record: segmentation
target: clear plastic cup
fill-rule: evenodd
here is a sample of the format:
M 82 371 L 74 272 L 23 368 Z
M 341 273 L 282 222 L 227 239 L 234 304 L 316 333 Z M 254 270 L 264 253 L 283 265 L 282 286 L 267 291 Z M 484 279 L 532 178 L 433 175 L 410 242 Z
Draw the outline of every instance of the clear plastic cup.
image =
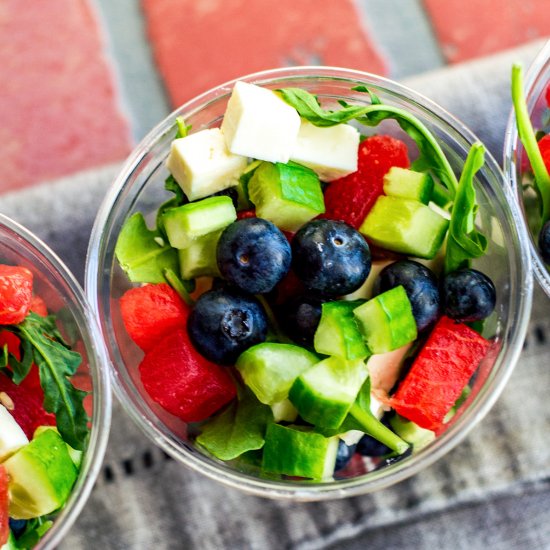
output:
M 532 187 L 523 186 L 524 174 L 529 171 L 529 162 L 525 151 L 518 135 L 515 114 L 512 109 L 507 126 L 504 150 L 504 169 L 508 180 L 511 184 L 518 201 L 520 210 L 524 221 L 527 226 L 532 257 L 533 269 L 537 280 L 547 295 L 550 296 L 550 269 L 540 255 L 538 244 L 538 199 Z M 542 114 L 547 106 L 545 95 L 546 90 L 550 84 L 550 39 L 533 61 L 526 74 L 524 83 L 527 105 L 531 120 L 535 129 L 542 127 Z
M 488 253 L 475 264 L 493 279 L 497 288 L 498 300 L 495 312 L 485 325 L 485 334 L 495 338 L 490 352 L 480 365 L 472 393 L 442 434 L 421 451 L 388 466 L 341 479 L 313 483 L 274 477 L 264 478 L 252 466 L 245 471 L 209 456 L 196 447 L 186 425 L 157 406 L 146 394 L 140 381 L 137 367 L 143 355 L 126 334 L 122 323 L 118 300 L 131 285 L 117 263 L 114 254 L 115 243 L 124 221 L 135 212 L 142 211 L 152 225 L 155 211 L 168 196 L 164 190 L 164 179 L 169 175 L 164 164 L 176 132 L 175 118 L 182 115 L 193 131 L 219 126 L 234 82 L 228 82 L 188 102 L 166 118 L 138 145 L 125 164 L 102 204 L 92 232 L 86 267 L 86 293 L 98 316 L 112 362 L 114 388 L 125 409 L 148 437 L 181 463 L 227 485 L 261 496 L 293 500 L 319 500 L 351 496 L 387 487 L 423 469 L 453 448 L 488 411 L 502 390 L 514 367 L 521 351 L 531 306 L 532 281 L 528 241 L 509 187 L 505 185 L 503 172 L 489 154 L 475 182 L 480 207 L 477 218 L 478 227 L 489 237 Z M 360 104 L 369 104 L 368 95 L 351 89 L 358 85 L 366 85 L 386 103 L 405 108 L 421 120 L 435 135 L 455 170 L 459 172 L 475 136 L 457 120 L 426 98 L 394 82 L 366 73 L 345 69 L 321 67 L 300 67 L 256 73 L 240 79 L 273 89 L 292 86 L 303 88 L 317 95 L 325 105 L 337 108 L 339 99 Z M 370 131 L 391 133 L 404 138 L 402 130 L 392 121 Z
M 108 358 L 97 322 L 77 281 L 51 249 L 30 232 L 6 216 L 0 214 L 0 263 L 24 266 L 33 272 L 33 289 L 45 302 L 49 312 L 54 313 L 62 320 L 62 327 L 72 347 L 82 354 L 82 363 L 74 376 L 74 385 L 92 393 L 84 400 L 91 419 L 91 428 L 89 440 L 78 477 L 71 494 L 63 508 L 56 515 L 52 526 L 41 539 L 35 549 L 52 549 L 58 545 L 78 516 L 88 498 L 101 467 L 108 438 L 111 416 L 111 399 Z

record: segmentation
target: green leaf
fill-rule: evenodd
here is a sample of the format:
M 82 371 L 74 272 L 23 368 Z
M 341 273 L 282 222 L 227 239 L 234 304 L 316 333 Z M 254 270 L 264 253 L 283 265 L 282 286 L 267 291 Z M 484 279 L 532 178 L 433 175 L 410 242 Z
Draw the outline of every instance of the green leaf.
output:
M 192 127 L 191 125 L 186 125 L 183 117 L 182 116 L 178 116 L 175 120 L 177 129 L 177 133 L 176 134 L 175 139 L 182 138 L 187 136 Z
M 478 208 L 473 181 L 476 173 L 484 164 L 485 147 L 478 142 L 473 144 L 465 161 L 456 196 L 452 208 L 446 249 L 445 264 L 445 273 L 464 267 L 469 267 L 471 259 L 480 257 L 485 253 L 487 246 L 487 238 L 475 229 L 475 216 Z
M 360 429 L 396 452 L 402 454 L 408 450 L 409 444 L 407 443 L 377 419 L 372 413 L 370 409 L 370 405 L 371 397 L 370 398 L 371 389 L 370 378 L 367 378 L 360 391 L 349 413 L 361 427 Z
M 535 184 L 540 200 L 542 223 L 543 225 L 550 217 L 550 177 L 538 145 L 533 127 L 530 118 L 524 93 L 523 75 L 522 66 L 516 63 L 512 68 L 511 91 L 516 120 L 518 135 L 528 156 L 535 178 Z
M 41 386 L 44 392 L 44 410 L 55 414 L 57 427 L 64 440 L 72 447 L 77 450 L 84 450 L 88 432 L 88 417 L 83 406 L 83 400 L 87 393 L 75 388 L 69 378 L 74 375 L 82 360 L 81 355 L 69 349 L 61 339 L 53 316 L 41 317 L 31 312 L 22 323 L 14 327 L 14 331 L 21 340 L 22 363 L 33 362 L 38 366 Z
M 33 362 L 32 345 L 28 340 L 23 339 L 20 343 L 21 357 L 21 362 L 14 355 L 10 354 L 8 361 L 12 371 L 12 379 L 15 384 L 19 384 L 27 375 L 30 371 Z
M 127 219 L 120 232 L 115 248 L 115 254 L 122 268 L 132 282 L 165 283 L 164 270 L 169 269 L 179 274 L 179 268 L 177 250 L 171 247 L 163 238 L 158 230 L 149 230 L 141 213 L 137 212 Z
M 343 108 L 336 111 L 323 109 L 320 105 L 316 96 L 304 90 L 296 88 L 286 88 L 278 90 L 284 100 L 298 111 L 299 115 L 315 125 L 323 127 L 344 123 L 354 119 L 363 125 L 376 126 L 386 119 L 393 119 L 415 142 L 423 158 L 424 165 L 442 182 L 453 198 L 457 187 L 457 179 L 446 157 L 434 136 L 423 123 L 410 113 L 400 108 L 389 105 L 382 104 L 377 96 L 373 94 L 365 87 L 358 86 L 353 90 L 369 93 L 372 104 L 365 106 L 350 105 L 344 102 Z
M 24 532 L 15 541 L 15 548 L 22 550 L 30 549 L 35 547 L 44 535 L 51 527 L 54 521 L 41 518 L 34 518 L 27 521 Z
M 169 269 L 165 269 L 164 272 L 165 277 L 170 286 L 174 289 L 186 304 L 190 306 L 193 306 L 195 302 L 188 293 L 194 291 L 194 280 L 183 280 L 173 271 Z
M 206 423 L 202 428 L 202 432 L 197 438 L 197 442 L 216 457 L 222 460 L 231 460 L 248 451 L 259 449 L 263 447 L 266 429 L 268 424 L 274 420 L 270 407 L 260 403 L 248 388 L 244 388 L 238 401 L 234 401 L 226 410 Z

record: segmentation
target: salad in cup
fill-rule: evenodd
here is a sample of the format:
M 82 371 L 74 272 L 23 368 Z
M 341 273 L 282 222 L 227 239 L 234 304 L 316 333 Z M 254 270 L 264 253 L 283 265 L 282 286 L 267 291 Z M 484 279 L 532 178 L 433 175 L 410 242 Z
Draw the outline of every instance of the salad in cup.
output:
M 128 162 L 133 181 L 125 174 L 96 222 L 87 269 L 88 292 L 100 308 L 123 399 L 148 433 L 157 432 L 169 453 L 221 480 L 263 495 L 321 499 L 335 489 L 369 490 L 369 479 L 382 481 L 390 470 L 403 473 L 457 431 L 489 379 L 505 348 L 508 293 L 493 260 L 516 263 L 503 244 L 503 233 L 517 230 L 494 213 L 479 181 L 487 171 L 484 146 L 473 139 L 460 150 L 461 162 L 445 137 L 430 128 L 424 113 L 390 96 L 379 81 L 370 82 L 352 71 L 309 77 L 305 75 L 241 78 L 184 107 L 146 139 L 144 147 L 159 154 L 151 169 L 135 168 L 148 156 Z M 99 282 L 105 295 L 96 294 Z
M 110 402 L 104 366 L 106 361 L 100 337 L 79 288 L 57 258 L 38 240 L 4 216 L 0 216 L 0 481 L 0 546 L 3 550 L 39 548 L 49 548 L 58 543 L 82 507 L 94 481 L 102 458 L 108 429 Z

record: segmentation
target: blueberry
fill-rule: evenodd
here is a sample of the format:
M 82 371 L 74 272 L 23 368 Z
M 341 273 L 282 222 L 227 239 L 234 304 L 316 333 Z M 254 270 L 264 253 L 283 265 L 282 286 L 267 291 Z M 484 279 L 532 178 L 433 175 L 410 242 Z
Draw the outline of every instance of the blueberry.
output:
M 290 299 L 281 306 L 279 312 L 279 317 L 281 325 L 284 330 L 289 337 L 298 344 L 304 345 L 309 347 L 313 346 L 313 339 L 321 317 L 322 307 L 322 300 L 316 297 L 308 296 L 299 296 Z
M 239 195 L 236 187 L 230 187 L 212 194 L 211 196 L 228 196 L 232 201 L 235 208 L 236 209 L 238 209 L 239 203 Z
M 20 537 L 26 529 L 27 523 L 27 519 L 16 519 L 9 517 L 9 527 L 13 535 L 16 539 Z
M 368 245 L 360 233 L 346 223 L 324 219 L 318 219 L 305 224 L 295 235 L 292 241 L 293 268 L 297 276 L 310 291 L 329 297 L 334 297 L 350 293 L 358 289 L 365 281 L 370 271 L 371 265 L 371 255 Z
M 216 363 L 223 364 L 233 364 L 239 355 L 248 348 L 265 340 L 267 333 L 267 318 L 264 310 L 259 302 L 254 296 L 248 295 L 236 289 L 226 288 L 215 290 L 210 290 L 199 297 L 188 319 L 188 330 L 191 341 L 198 351 L 206 358 Z
M 380 442 L 371 436 L 366 433 L 359 441 L 357 445 L 356 449 L 358 453 L 364 456 L 378 457 L 386 455 L 392 452 L 392 450 L 384 444 Z
M 543 259 L 546 263 L 550 264 L 550 219 L 543 226 L 541 231 L 539 235 L 538 244 L 540 253 Z
M 220 237 L 217 247 L 217 262 L 219 270 L 223 277 L 242 290 L 254 294 L 270 292 L 289 270 L 291 262 L 291 249 L 287 239 L 283 234 L 272 222 L 259 218 L 248 218 L 236 221 L 225 228 Z
M 482 320 L 489 316 L 495 308 L 496 298 L 496 289 L 491 279 L 484 274 L 474 269 L 465 268 L 448 273 L 444 278 L 442 284 L 442 297 L 445 315 L 457 321 L 470 322 Z
M 380 273 L 375 283 L 375 293 L 382 293 L 402 284 L 411 304 L 412 312 L 416 322 L 418 331 L 420 332 L 431 326 L 438 319 L 440 312 L 440 296 L 437 278 L 429 268 L 413 260 L 400 260 L 385 267 Z
M 345 468 L 348 464 L 355 453 L 356 445 L 348 445 L 341 439 L 339 439 L 335 465 L 334 470 L 336 472 L 341 470 Z

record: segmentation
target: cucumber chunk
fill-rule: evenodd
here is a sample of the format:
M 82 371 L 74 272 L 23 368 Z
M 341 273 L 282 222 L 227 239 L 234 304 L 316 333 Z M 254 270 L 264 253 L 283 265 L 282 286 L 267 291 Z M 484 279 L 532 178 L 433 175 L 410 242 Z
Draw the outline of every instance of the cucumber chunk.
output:
M 310 169 L 292 162 L 287 164 L 263 162 L 255 171 L 248 183 L 249 198 L 255 206 L 257 216 L 269 220 L 282 230 L 295 231 L 302 225 L 325 211 L 323 194 L 318 176 Z
M 410 302 L 402 285 L 400 285 L 383 293 L 368 301 L 353 311 L 370 352 L 374 354 L 389 352 L 415 340 L 417 336 L 417 329 Z
M 166 210 L 162 216 L 162 222 L 171 246 L 178 249 L 186 248 L 191 245 L 194 239 L 223 228 L 237 219 L 236 211 L 230 196 L 215 196 Z
M 338 436 L 327 438 L 318 433 L 314 432 L 309 428 L 301 426 L 284 426 L 273 423 L 268 426 L 263 450 L 262 469 L 267 472 L 297 476 L 316 480 L 329 479 L 333 474 L 338 446 Z
M 435 438 L 435 432 L 421 427 L 397 414 L 390 419 L 390 424 L 395 433 L 401 437 L 405 441 L 409 443 L 413 446 L 413 452 L 416 452 L 431 443 Z
M 322 304 L 322 312 L 320 321 L 314 337 L 314 347 L 317 352 L 326 355 L 335 355 L 350 360 L 368 357 L 369 351 L 364 342 L 363 338 L 352 311 L 364 302 L 360 301 L 335 301 Z
M 178 250 L 179 261 L 180 265 L 180 272 L 183 279 L 187 280 L 202 276 L 219 276 L 219 272 L 217 264 L 216 253 L 217 242 L 223 230 L 218 230 L 199 237 L 192 241 L 190 245 L 185 248 Z
M 289 399 L 297 409 L 302 418 L 315 426 L 323 428 L 338 428 L 346 417 L 368 375 L 368 371 L 363 360 L 346 361 L 338 357 L 334 356 L 323 360 L 304 372 L 296 378 L 289 392 Z
M 264 342 L 251 347 L 240 355 L 236 363 L 236 368 L 241 374 L 245 383 L 254 393 L 261 403 L 273 405 L 286 399 L 289 391 L 294 381 L 302 372 L 318 363 L 319 359 L 316 355 L 296 345 L 271 342 Z
M 377 246 L 389 250 L 422 258 L 431 259 L 436 255 L 444 240 L 450 222 L 427 206 L 418 201 L 397 197 L 381 195 L 378 199 L 358 230 L 371 242 Z
M 16 519 L 29 519 L 51 513 L 61 507 L 66 501 L 77 478 L 77 469 L 70 456 L 65 443 L 56 430 L 48 429 L 35 436 L 29 444 L 23 447 L 3 463 L 10 477 L 9 488 L 10 497 L 9 512 L 10 516 Z
M 433 180 L 428 173 L 418 172 L 408 169 L 397 167 L 392 167 L 385 175 L 383 181 L 383 188 L 386 195 L 394 196 L 416 200 L 427 205 L 432 196 L 434 184 Z

